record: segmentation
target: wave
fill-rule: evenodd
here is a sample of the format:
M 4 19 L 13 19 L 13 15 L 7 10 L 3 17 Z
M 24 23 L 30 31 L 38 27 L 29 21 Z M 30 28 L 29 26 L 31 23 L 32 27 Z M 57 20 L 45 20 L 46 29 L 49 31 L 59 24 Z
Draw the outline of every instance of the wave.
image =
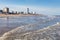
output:
M 30 24 L 29 25 L 26 25 L 26 27 L 25 26 L 21 26 L 21 27 L 16 28 L 8 32 L 4 33 L 4 35 L 2 37 L 0 37 L 0 40 L 17 40 L 18 39 L 18 40 L 60 40 L 59 36 L 60 37 L 60 24 L 55 24 L 51 26 L 48 26 L 48 27 L 42 29 L 39 29 L 39 30 L 26 30 L 26 27 L 30 28 L 31 26 Z M 34 28 L 33 26 L 35 25 L 32 26 Z M 36 25 L 36 24 L 35 24 Z

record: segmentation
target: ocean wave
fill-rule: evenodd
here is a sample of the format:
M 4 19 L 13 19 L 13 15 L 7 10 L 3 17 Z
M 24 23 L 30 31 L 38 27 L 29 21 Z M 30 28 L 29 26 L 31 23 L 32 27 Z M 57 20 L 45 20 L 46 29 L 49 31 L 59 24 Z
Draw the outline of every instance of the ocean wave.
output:
M 5 33 L 2 37 L 0 37 L 1 40 L 14 40 L 18 39 L 23 40 L 60 40 L 59 36 L 60 38 L 60 24 L 55 24 L 51 26 L 49 26 L 47 27 L 42 29 L 31 31 L 25 30 L 24 26 L 16 28 L 10 31 Z M 28 26 L 30 26 L 29 24 Z M 32 27 L 33 27 L 33 26 L 32 25 Z

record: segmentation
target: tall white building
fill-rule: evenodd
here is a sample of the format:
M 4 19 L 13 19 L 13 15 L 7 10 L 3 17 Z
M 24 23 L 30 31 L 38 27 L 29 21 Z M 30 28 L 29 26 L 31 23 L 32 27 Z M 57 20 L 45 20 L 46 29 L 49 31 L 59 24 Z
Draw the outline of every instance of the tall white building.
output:
M 9 9 L 10 8 L 6 7 L 4 8 L 3 9 L 4 14 L 5 13 L 9 13 Z
M 29 14 L 29 8 L 27 8 L 27 14 Z

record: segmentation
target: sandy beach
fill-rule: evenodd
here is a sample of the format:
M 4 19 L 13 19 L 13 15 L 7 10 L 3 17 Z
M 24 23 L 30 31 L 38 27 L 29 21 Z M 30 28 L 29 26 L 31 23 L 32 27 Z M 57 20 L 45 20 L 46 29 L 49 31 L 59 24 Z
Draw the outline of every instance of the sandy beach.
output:
M 2 15 L 2 17 L 11 16 L 37 16 L 39 14 L 0 14 L 0 18 Z

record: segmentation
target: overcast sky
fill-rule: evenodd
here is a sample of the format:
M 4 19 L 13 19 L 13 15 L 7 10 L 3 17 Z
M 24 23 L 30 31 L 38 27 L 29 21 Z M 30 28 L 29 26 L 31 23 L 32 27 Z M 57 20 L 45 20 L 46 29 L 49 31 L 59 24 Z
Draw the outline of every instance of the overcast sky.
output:
M 9 7 L 11 12 L 12 11 L 14 10 L 15 11 L 22 11 L 26 12 L 26 9 L 29 8 L 30 8 L 30 12 L 33 12 L 31 11 L 36 12 L 40 14 L 44 14 L 51 15 L 57 15 L 55 14 L 60 15 L 60 0 L 0 0 L 0 9 L 3 9 L 5 7 Z

